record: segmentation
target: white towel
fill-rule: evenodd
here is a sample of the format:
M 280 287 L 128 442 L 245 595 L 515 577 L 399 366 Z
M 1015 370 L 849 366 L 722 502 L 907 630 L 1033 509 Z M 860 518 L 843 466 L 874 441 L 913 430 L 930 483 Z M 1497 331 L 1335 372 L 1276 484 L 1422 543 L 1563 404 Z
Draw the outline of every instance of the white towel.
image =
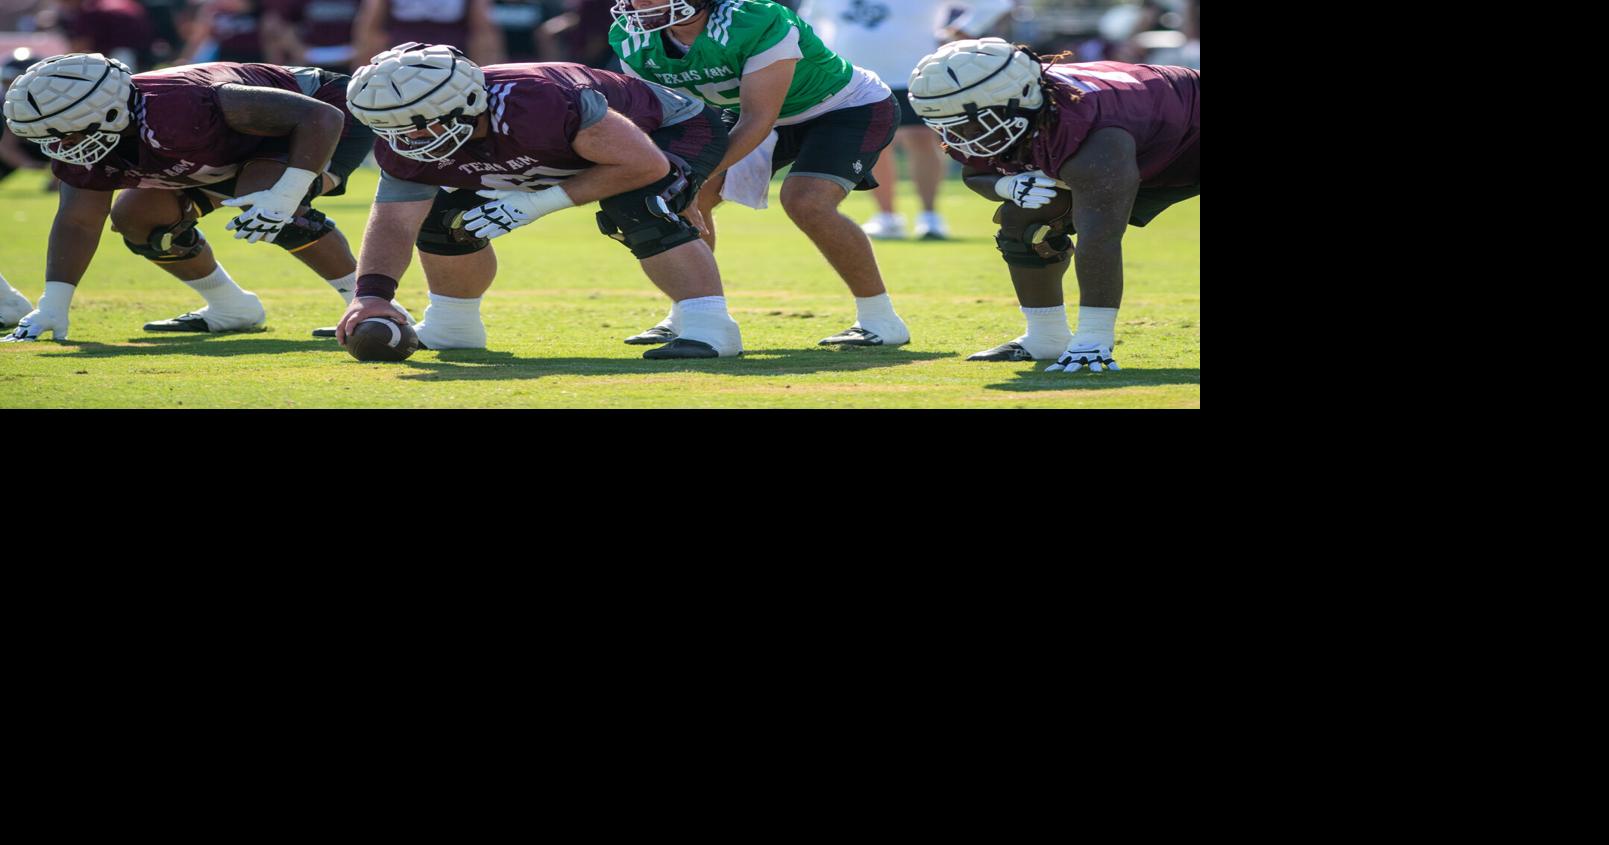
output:
M 776 131 L 772 130 L 761 144 L 727 170 L 721 193 L 723 199 L 755 209 L 765 209 L 768 204 L 769 185 L 772 177 L 772 160 L 774 149 L 779 137 Z

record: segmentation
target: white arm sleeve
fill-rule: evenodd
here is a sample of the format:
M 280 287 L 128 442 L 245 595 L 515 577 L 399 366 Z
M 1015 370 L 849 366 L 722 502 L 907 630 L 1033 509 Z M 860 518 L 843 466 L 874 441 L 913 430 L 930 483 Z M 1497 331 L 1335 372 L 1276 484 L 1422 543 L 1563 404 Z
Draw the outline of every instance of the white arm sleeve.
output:
M 797 27 L 790 27 L 788 33 L 777 44 L 763 52 L 749 58 L 745 64 L 741 75 L 747 75 L 781 60 L 802 58 L 803 54 L 798 45 L 799 35 Z

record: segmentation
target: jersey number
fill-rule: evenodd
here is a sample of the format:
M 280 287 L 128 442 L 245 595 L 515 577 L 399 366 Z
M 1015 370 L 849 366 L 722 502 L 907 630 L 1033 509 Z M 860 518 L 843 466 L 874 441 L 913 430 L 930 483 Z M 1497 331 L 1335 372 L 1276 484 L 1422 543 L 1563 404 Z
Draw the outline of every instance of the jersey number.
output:
M 736 106 L 740 104 L 740 100 L 734 97 L 730 98 L 723 93 L 729 91 L 736 92 L 740 86 L 740 78 L 730 80 L 700 84 L 696 86 L 698 95 L 711 104 L 718 106 Z

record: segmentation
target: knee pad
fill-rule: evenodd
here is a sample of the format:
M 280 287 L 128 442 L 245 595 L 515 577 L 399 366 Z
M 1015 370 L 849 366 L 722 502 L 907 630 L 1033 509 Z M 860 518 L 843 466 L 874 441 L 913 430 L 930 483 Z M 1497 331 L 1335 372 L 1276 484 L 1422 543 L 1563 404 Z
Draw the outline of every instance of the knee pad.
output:
M 175 224 L 154 229 L 144 244 L 125 239 L 125 244 L 130 251 L 156 263 L 171 263 L 190 259 L 201 253 L 207 244 L 201 232 L 196 228 L 197 220 L 185 219 Z
M 636 258 L 645 259 L 698 239 L 698 231 L 678 214 L 696 195 L 698 180 L 685 160 L 669 152 L 664 152 L 672 168 L 666 176 L 650 185 L 602 200 L 596 219 L 601 232 L 626 244 Z
M 596 218 L 600 232 L 624 243 L 640 261 L 681 245 L 698 239 L 698 233 L 693 227 L 680 217 L 667 211 L 668 219 L 646 212 L 632 217 L 622 213 L 613 216 L 608 210 L 597 212 Z
M 273 243 L 293 254 L 309 246 L 336 229 L 336 224 L 320 211 L 310 208 L 306 215 L 297 215 L 283 228 Z
M 466 209 L 446 208 L 433 208 L 427 217 L 416 239 L 416 246 L 422 253 L 451 256 L 472 254 L 486 248 L 491 243 L 489 239 L 475 236 L 464 228 L 462 218 Z
M 1008 213 L 1007 206 L 1002 206 L 995 215 L 994 222 L 1002 225 L 996 236 L 997 246 L 1007 264 L 1029 267 L 1047 267 L 1066 261 L 1073 248 L 1070 223 L 1065 217 L 1049 219 L 1034 219 L 1037 215 L 1020 208 Z

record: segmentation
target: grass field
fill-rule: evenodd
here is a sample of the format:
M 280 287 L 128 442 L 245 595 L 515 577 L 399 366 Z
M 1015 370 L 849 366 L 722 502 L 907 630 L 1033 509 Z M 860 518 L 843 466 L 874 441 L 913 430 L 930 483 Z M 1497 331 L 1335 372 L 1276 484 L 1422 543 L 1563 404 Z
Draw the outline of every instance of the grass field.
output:
M 946 243 L 876 243 L 877 254 L 896 308 L 912 330 L 913 343 L 896 349 L 818 348 L 816 341 L 853 323 L 853 299 L 804 236 L 792 227 L 772 194 L 772 207 L 761 213 L 729 204 L 720 211 L 720 263 L 732 312 L 742 327 L 746 351 L 741 358 L 686 362 L 647 361 L 620 340 L 659 321 L 669 303 L 650 285 L 625 247 L 599 236 L 590 209 L 561 212 L 494 242 L 502 269 L 482 308 L 489 335 L 487 351 L 420 352 L 401 364 L 360 363 L 331 341 L 311 339 L 309 329 L 332 324 L 344 308 L 333 290 L 279 248 L 236 241 L 222 227 L 232 212 L 212 214 L 201 223 L 220 260 L 242 287 L 258 293 L 268 310 L 268 331 L 248 334 L 159 335 L 142 332 L 141 324 L 202 306 L 194 292 L 125 249 L 109 230 L 72 305 L 70 342 L 0 345 L 0 407 L 87 408 L 1005 408 L 1200 408 L 1200 199 L 1173 207 L 1146 229 L 1130 228 L 1125 240 L 1126 296 L 1118 324 L 1118 373 L 1065 375 L 1042 372 L 1044 363 L 968 363 L 965 356 L 1020 335 L 1024 324 L 992 238 L 991 205 L 951 181 L 940 200 L 957 239 Z M 40 174 L 22 171 L 0 183 L 0 272 L 35 302 L 43 289 L 44 250 L 56 197 L 39 191 Z M 357 245 L 378 172 L 362 170 L 348 195 L 319 203 Z M 418 318 L 426 305 L 424 281 L 415 261 L 397 296 Z M 862 221 L 873 209 L 869 195 L 857 194 L 843 208 Z M 1078 294 L 1068 273 L 1070 312 Z

